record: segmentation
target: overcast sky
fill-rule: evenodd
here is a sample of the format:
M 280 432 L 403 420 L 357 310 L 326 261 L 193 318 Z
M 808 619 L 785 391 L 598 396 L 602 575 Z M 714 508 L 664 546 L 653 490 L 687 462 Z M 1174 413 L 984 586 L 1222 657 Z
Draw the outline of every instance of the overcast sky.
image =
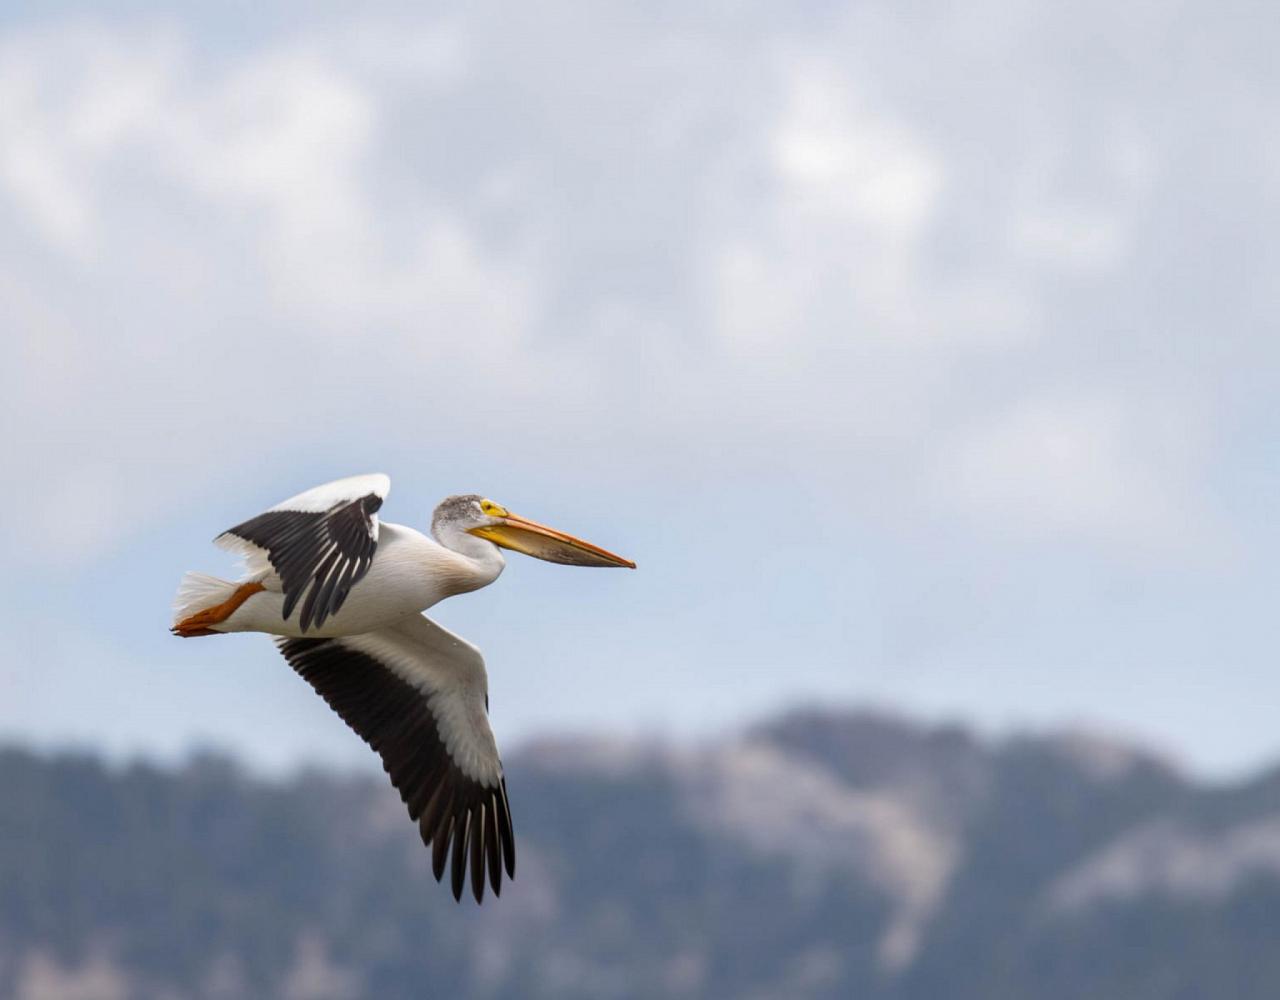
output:
M 498 585 L 436 608 L 437 618 L 482 646 L 490 667 L 494 725 L 503 744 L 562 729 L 703 736 L 797 703 L 880 705 L 989 728 L 1087 723 L 1149 740 L 1216 774 L 1239 773 L 1279 754 L 1276 586 L 1279 412 L 1280 22 L 1251 3 L 860 2 L 855 4 L 474 4 L 463 7 L 223 4 L 177 12 L 145 3 L 6 5 L 0 15 L 0 303 L 4 581 L 0 586 L 0 738 L 173 758 L 195 742 L 226 747 L 267 768 L 373 760 L 259 636 L 180 641 L 164 632 L 182 570 L 233 571 L 210 537 L 292 493 L 343 474 L 385 470 L 394 480 L 384 519 L 423 526 L 444 494 L 474 490 L 638 560 L 637 573 L 572 569 L 514 557 Z

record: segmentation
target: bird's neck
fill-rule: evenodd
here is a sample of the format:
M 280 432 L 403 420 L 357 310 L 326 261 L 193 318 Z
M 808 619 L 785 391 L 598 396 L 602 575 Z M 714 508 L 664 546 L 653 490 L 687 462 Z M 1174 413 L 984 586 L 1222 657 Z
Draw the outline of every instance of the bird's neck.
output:
M 506 565 L 500 548 L 492 543 L 463 531 L 445 531 L 436 540 L 453 556 L 449 582 L 451 593 L 463 593 L 484 587 L 496 580 Z

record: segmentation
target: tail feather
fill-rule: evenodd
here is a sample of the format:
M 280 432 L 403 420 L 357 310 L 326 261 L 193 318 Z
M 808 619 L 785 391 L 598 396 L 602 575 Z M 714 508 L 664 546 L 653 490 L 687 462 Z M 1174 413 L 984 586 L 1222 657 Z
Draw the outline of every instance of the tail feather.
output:
M 210 575 L 190 570 L 183 576 L 174 600 L 174 621 L 175 625 L 205 609 L 222 603 L 230 598 L 239 585 Z

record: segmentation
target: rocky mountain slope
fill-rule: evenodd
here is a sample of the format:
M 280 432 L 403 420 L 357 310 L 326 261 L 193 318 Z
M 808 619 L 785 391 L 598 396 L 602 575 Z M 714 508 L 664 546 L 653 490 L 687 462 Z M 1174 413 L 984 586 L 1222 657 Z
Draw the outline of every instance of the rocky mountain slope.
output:
M 1024 738 L 989 744 L 956 727 L 927 728 L 881 715 L 795 713 L 718 744 L 693 747 L 578 740 L 544 741 L 514 754 L 507 767 L 519 845 L 517 880 L 496 900 L 458 905 L 430 878 L 429 861 L 395 793 L 377 780 L 308 775 L 283 784 L 252 780 L 224 759 L 202 758 L 175 772 L 140 766 L 114 771 L 87 757 L 42 758 L 16 749 L 0 752 L 0 996 L 25 998 L 424 997 L 955 998 L 1272 998 L 1280 987 L 1280 773 L 1230 787 L 1197 785 L 1160 759 L 1129 746 L 1085 737 Z

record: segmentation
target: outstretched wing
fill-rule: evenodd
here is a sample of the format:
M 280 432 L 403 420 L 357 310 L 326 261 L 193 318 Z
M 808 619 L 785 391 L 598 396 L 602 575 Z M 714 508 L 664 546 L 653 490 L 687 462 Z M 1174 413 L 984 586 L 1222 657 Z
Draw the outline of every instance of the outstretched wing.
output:
M 280 578 L 284 595 L 283 618 L 287 620 L 301 599 L 300 627 L 304 632 L 313 622 L 317 627 L 340 609 L 351 588 L 368 572 L 377 546 L 379 527 L 376 515 L 389 491 L 390 479 L 381 473 L 344 478 L 306 491 L 219 535 L 214 544 L 243 553 L 247 544 L 265 552 L 266 558 Z
M 433 874 L 441 881 L 452 845 L 451 880 L 454 897 L 460 900 L 470 862 L 472 892 L 477 902 L 482 901 L 486 871 L 495 896 L 501 892 L 501 867 L 513 878 L 515 863 L 514 837 L 502 766 L 487 715 L 487 677 L 480 651 L 423 616 L 413 615 L 391 628 L 331 639 L 279 638 L 275 640 L 288 662 L 381 757 L 385 768 L 418 826 L 423 843 L 432 847 Z

